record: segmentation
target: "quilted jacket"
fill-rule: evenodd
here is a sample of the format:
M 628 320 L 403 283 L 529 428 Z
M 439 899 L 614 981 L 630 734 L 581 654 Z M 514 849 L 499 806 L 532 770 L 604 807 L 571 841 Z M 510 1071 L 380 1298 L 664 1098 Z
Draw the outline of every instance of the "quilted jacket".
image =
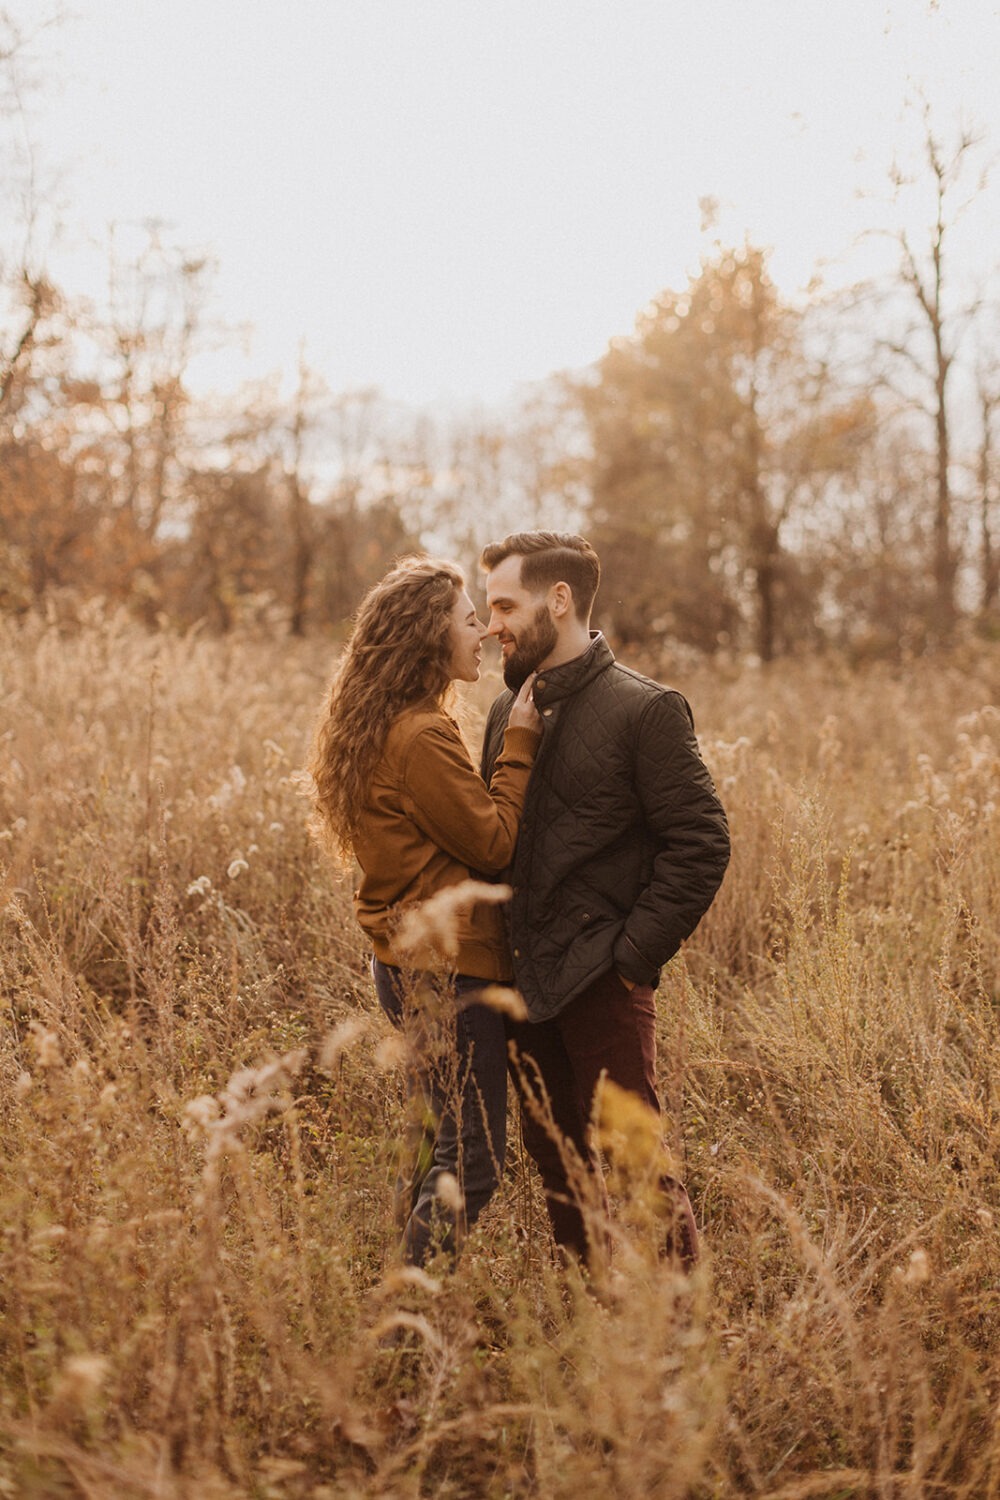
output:
M 672 957 L 711 904 L 728 864 L 730 844 L 726 817 L 696 743 L 690 707 L 681 695 L 617 663 L 604 637 L 597 633 L 584 655 L 540 674 L 533 695 L 543 721 L 542 740 L 529 783 L 514 860 L 508 875 L 515 892 L 508 909 L 516 980 L 532 1021 L 548 1020 L 610 967 L 635 983 L 657 985 L 661 966 Z M 506 691 L 493 703 L 486 726 L 482 770 L 490 782 L 514 695 Z

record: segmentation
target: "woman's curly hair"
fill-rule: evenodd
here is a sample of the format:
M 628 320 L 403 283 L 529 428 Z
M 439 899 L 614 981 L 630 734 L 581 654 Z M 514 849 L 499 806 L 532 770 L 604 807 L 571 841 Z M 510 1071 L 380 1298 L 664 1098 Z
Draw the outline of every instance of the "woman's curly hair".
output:
M 313 779 L 314 831 L 335 856 L 349 858 L 372 776 L 392 724 L 403 709 L 429 700 L 440 701 L 449 684 L 452 650 L 451 615 L 465 580 L 457 566 L 445 560 L 407 556 L 365 595 L 356 613 L 352 633 L 339 662 L 315 734 L 308 768 Z

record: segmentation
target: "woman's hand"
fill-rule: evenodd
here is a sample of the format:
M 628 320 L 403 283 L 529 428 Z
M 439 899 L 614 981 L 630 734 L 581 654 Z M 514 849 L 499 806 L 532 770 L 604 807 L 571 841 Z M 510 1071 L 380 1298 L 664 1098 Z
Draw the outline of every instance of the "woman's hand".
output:
M 532 694 L 536 673 L 531 673 L 523 684 L 512 706 L 508 722 L 511 727 L 525 728 L 537 733 L 541 731 L 541 720 L 533 701 Z

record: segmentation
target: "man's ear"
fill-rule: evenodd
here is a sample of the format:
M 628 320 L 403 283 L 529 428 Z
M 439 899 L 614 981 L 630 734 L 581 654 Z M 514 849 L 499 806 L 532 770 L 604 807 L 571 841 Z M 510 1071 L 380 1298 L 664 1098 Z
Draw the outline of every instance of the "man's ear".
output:
M 557 619 L 563 618 L 573 610 L 573 597 L 571 587 L 566 582 L 558 582 L 551 586 L 549 594 L 549 603 L 552 614 Z

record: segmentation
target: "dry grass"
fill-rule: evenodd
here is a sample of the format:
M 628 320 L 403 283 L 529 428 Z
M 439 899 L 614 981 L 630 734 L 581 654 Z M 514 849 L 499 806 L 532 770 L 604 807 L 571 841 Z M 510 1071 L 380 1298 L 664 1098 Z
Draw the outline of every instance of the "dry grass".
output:
M 659 1264 L 628 1150 L 614 1164 L 621 1207 L 613 1291 L 601 1299 L 551 1267 L 536 1188 L 517 1153 L 455 1276 L 438 1279 L 394 1267 L 390 1192 L 404 1119 L 398 1056 L 375 1009 L 347 899 L 310 847 L 293 779 L 329 665 L 319 644 L 146 636 L 120 619 L 97 617 L 72 634 L 38 621 L 3 627 L 0 642 L 0 1132 L 0 1494 L 21 1497 L 573 1497 L 979 1497 L 1000 1496 L 1000 1047 L 1000 655 L 995 651 L 856 676 L 819 664 L 683 679 L 733 822 L 736 856 L 721 897 L 661 990 L 663 1099 L 709 1248 L 705 1267 L 687 1283 Z

